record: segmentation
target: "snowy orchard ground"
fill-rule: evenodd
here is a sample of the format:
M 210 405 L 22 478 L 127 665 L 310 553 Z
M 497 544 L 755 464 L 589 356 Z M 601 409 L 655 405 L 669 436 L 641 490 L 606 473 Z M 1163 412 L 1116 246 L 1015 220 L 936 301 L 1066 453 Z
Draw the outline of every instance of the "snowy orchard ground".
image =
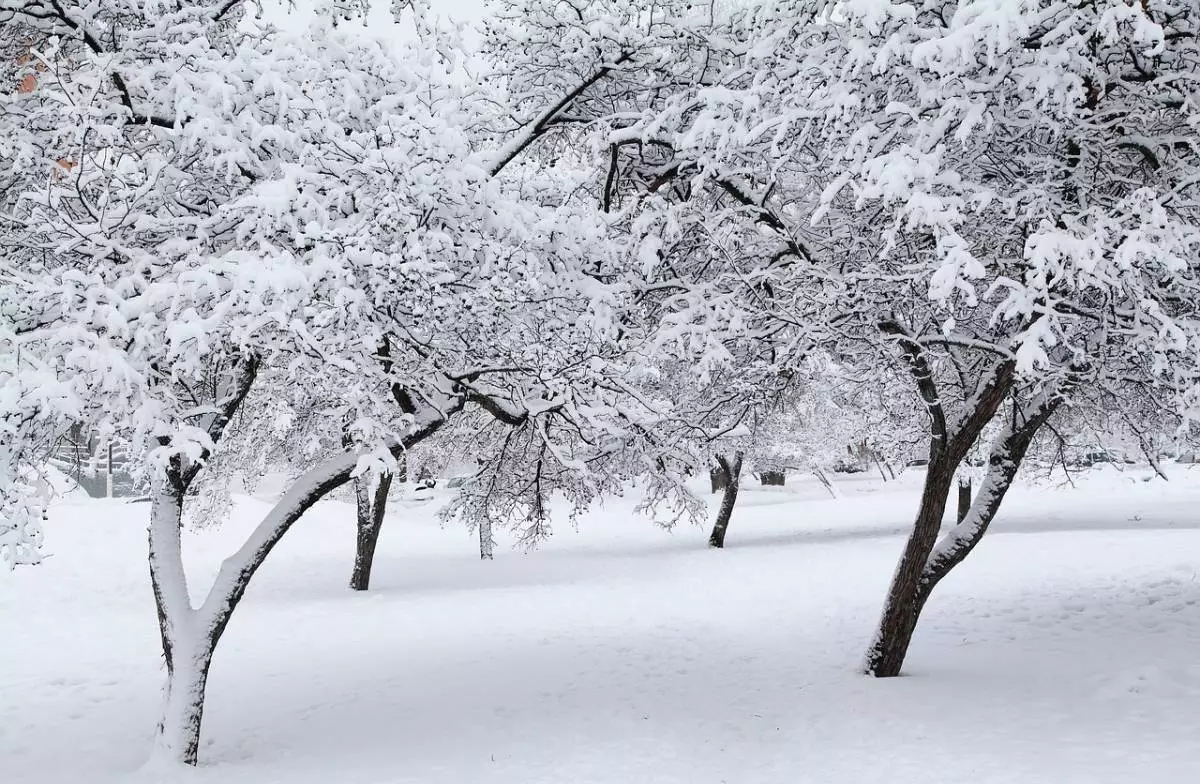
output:
M 846 498 L 831 501 L 811 481 L 780 491 L 745 491 L 724 552 L 709 551 L 698 528 L 666 533 L 630 513 L 632 501 L 610 503 L 529 556 L 501 548 L 494 563 L 480 563 L 465 532 L 436 526 L 429 505 L 394 506 L 382 538 L 372 593 L 345 590 L 353 540 L 351 508 L 323 503 L 291 532 L 257 577 L 217 653 L 211 677 L 199 771 L 137 772 L 149 750 L 163 676 L 144 553 L 145 505 L 69 500 L 52 511 L 50 561 L 0 581 L 0 779 L 7 783 L 139 781 L 249 783 L 536 782 L 809 782 L 827 784 L 882 782 L 1179 782 L 1200 768 L 1200 471 L 1176 470 L 1172 483 L 1142 483 L 1143 472 L 1097 471 L 1074 489 L 1022 488 L 1011 496 L 993 534 L 935 593 L 909 657 L 907 678 L 873 682 L 856 672 L 916 501 L 916 474 L 895 483 L 842 479 Z M 192 583 L 202 586 L 263 504 L 244 498 L 229 525 L 187 537 Z

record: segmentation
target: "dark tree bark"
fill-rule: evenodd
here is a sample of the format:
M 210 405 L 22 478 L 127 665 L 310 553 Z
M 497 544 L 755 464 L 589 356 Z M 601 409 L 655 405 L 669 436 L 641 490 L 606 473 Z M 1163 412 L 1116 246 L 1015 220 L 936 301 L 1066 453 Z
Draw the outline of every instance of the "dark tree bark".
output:
M 936 586 L 952 569 L 963 561 L 983 537 L 999 509 L 1031 442 L 1058 404 L 1056 400 L 1041 406 L 999 437 L 991 449 L 988 471 L 979 493 L 965 518 L 931 549 L 920 572 L 916 588 L 911 597 L 907 615 L 898 616 L 899 622 L 889 629 L 881 625 L 879 635 L 892 635 L 877 640 L 870 653 L 881 652 L 877 659 L 868 658 L 868 673 L 882 678 L 899 674 L 920 613 Z
M 921 610 L 920 581 L 926 558 L 934 546 L 954 476 L 953 467 L 945 459 L 930 462 L 916 519 L 887 595 L 883 613 L 873 641 L 866 658 L 866 672 L 877 677 L 892 677 L 900 673 Z
M 953 426 L 948 423 L 942 401 L 923 347 L 896 323 L 880 324 L 884 333 L 896 337 L 930 419 L 929 465 L 916 518 L 888 592 L 879 624 L 865 659 L 865 672 L 876 677 L 894 677 L 900 673 L 927 594 L 922 588 L 927 561 L 936 543 L 956 471 L 970 448 L 1011 390 L 1015 365 L 1011 360 L 1003 360 L 993 366 L 975 393 L 964 404 L 962 414 Z
M 960 477 L 958 484 L 958 501 L 956 522 L 960 523 L 964 520 L 970 509 L 972 498 L 972 482 L 970 478 L 966 477 Z
M 1056 394 L 1042 394 L 1030 404 L 1014 408 L 1010 422 L 990 447 L 987 473 L 977 496 L 960 522 L 929 550 L 917 581 L 917 587 L 911 599 L 912 614 L 902 632 L 906 633 L 904 649 L 883 648 L 885 654 L 899 654 L 897 658 L 881 657 L 874 675 L 899 674 L 907 648 L 920 613 L 935 587 L 951 570 L 965 559 L 986 533 L 1015 477 L 1031 443 L 1061 402 L 1061 397 Z
M 719 465 L 710 469 L 711 492 L 714 494 L 724 489 L 727 485 L 726 472 Z
M 354 482 L 356 500 L 357 524 L 356 553 L 349 588 L 359 591 L 368 590 L 373 566 L 373 561 L 386 509 L 388 493 L 392 483 L 392 474 L 380 475 L 373 490 L 369 475 L 365 474 L 356 478 Z
M 987 472 L 978 493 L 967 514 L 937 545 L 929 556 L 922 582 L 922 590 L 927 598 L 937 584 L 956 566 L 964 560 L 986 533 L 1015 477 L 1033 439 L 1063 401 L 1060 395 L 1041 395 L 1031 403 L 1013 412 L 1012 420 L 992 445 L 989 455 Z
M 724 492 L 714 525 L 709 538 L 709 546 L 717 548 L 723 548 L 727 529 L 735 506 L 740 484 L 740 477 L 743 459 L 742 451 L 736 451 L 731 459 L 723 455 L 717 455 L 719 467 L 724 479 Z
M 785 486 L 785 472 L 772 470 L 762 472 L 760 481 L 762 486 Z

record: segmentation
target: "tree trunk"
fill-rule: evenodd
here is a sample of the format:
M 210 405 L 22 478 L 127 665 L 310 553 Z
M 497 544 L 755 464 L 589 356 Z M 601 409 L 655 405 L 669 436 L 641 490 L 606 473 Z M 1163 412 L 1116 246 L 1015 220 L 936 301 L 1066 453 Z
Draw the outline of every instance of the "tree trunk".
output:
M 813 474 L 825 488 L 834 500 L 841 498 L 833 482 L 822 468 L 813 468 Z
M 965 559 L 986 533 L 1015 477 L 1031 443 L 1041 428 L 1061 403 L 1061 397 L 1043 395 L 1015 415 L 1017 423 L 1009 423 L 992 444 L 989 455 L 988 468 L 978 494 L 965 517 L 938 542 L 928 559 L 923 581 L 923 590 L 928 594 L 951 570 Z
M 944 459 L 931 461 L 917 521 L 893 581 L 881 621 L 866 661 L 866 672 L 879 677 L 891 677 L 899 674 L 921 612 L 933 589 L 950 570 L 964 559 L 983 536 L 995 515 L 1035 435 L 1057 407 L 1062 398 L 1041 395 L 1035 403 L 1013 414 L 1017 421 L 1009 425 L 992 444 L 988 472 L 973 505 L 963 519 L 940 542 L 936 539 L 955 471 L 963 456 L 953 463 Z M 959 435 L 974 430 L 972 417 L 964 425 Z
M 724 469 L 719 466 L 710 469 L 711 492 L 714 494 L 724 489 L 727 485 L 727 478 Z
M 392 474 L 385 474 L 378 477 L 374 487 L 372 487 L 371 474 L 365 472 L 354 480 L 356 500 L 357 526 L 356 553 L 350 583 L 351 590 L 368 591 L 376 548 L 387 504 L 387 497 L 392 481 Z
M 969 477 L 961 476 L 958 482 L 958 501 L 956 522 L 961 523 L 967 515 L 971 507 L 972 493 L 972 482 Z
M 174 640 L 172 657 L 168 659 L 167 680 L 164 687 L 162 711 L 155 742 L 155 753 L 170 761 L 193 766 L 197 764 L 206 686 L 213 650 L 213 641 L 209 639 L 197 639 L 193 651 L 181 640 Z
M 880 325 L 886 332 L 897 336 L 920 396 L 927 408 L 930 418 L 929 462 L 917 516 L 892 580 L 877 629 L 864 661 L 865 672 L 876 677 L 893 677 L 899 675 L 921 611 L 928 594 L 923 585 L 928 557 L 936 544 L 955 474 L 972 446 L 1012 389 L 1015 362 L 1007 359 L 993 366 L 981 380 L 976 392 L 964 402 L 962 416 L 950 424 L 923 347 L 893 323 Z
M 785 473 L 782 471 L 775 471 L 765 471 L 761 473 L 761 486 L 784 486 L 785 482 Z
M 920 581 L 928 555 L 935 543 L 953 481 L 956 466 L 945 455 L 930 461 L 916 519 L 890 586 L 880 622 L 866 658 L 865 668 L 867 673 L 877 677 L 891 677 L 899 675 L 925 598 L 920 589 Z
M 742 467 L 743 455 L 742 451 L 737 451 L 731 460 L 720 454 L 717 458 L 724 482 L 724 492 L 715 523 L 709 538 L 709 546 L 717 548 L 723 548 L 727 530 L 736 501 L 740 484 L 740 474 Z
M 181 544 L 182 505 L 188 482 L 174 465 L 154 493 L 149 530 L 149 562 L 167 674 L 162 710 L 155 741 L 156 755 L 170 762 L 195 765 L 197 760 L 207 680 L 213 653 L 255 573 L 292 525 L 315 503 L 350 480 L 358 458 L 352 451 L 345 451 L 328 459 L 297 478 L 240 547 L 223 561 L 203 604 L 195 610 L 191 605 L 182 561 Z M 438 430 L 447 420 L 443 414 L 420 425 L 392 448 L 394 454 L 403 452 Z
M 492 523 L 490 519 L 485 516 L 478 522 L 478 530 L 481 560 L 493 560 L 493 556 L 495 544 Z
M 167 679 L 164 687 L 162 710 L 156 733 L 155 753 L 172 762 L 195 766 L 197 760 L 206 683 L 215 641 L 212 629 L 199 629 L 188 594 L 181 550 L 181 536 L 183 491 L 169 486 L 175 474 L 154 493 L 149 530 L 149 560 L 152 584 L 158 613 L 162 650 L 167 669 Z

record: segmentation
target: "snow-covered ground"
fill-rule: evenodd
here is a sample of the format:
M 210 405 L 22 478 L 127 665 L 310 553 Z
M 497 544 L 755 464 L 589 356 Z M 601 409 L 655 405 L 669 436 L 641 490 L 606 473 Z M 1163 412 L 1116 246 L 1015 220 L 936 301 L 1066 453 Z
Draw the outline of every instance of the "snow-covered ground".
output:
M 778 491 L 746 490 L 732 523 L 726 551 L 710 551 L 699 528 L 666 533 L 630 513 L 633 500 L 610 503 L 529 556 L 501 547 L 494 562 L 481 563 L 466 532 L 437 527 L 428 505 L 394 506 L 381 542 L 371 593 L 346 590 L 353 541 L 351 508 L 322 504 L 293 530 L 260 572 L 218 649 L 210 683 L 200 767 L 194 774 L 136 772 L 148 753 L 163 675 L 144 555 L 146 505 L 68 500 L 53 510 L 48 531 L 52 559 L 0 581 L 0 782 L 194 781 L 227 784 L 377 784 L 409 782 L 787 784 L 1184 782 L 1200 768 L 1200 472 L 1177 469 L 1170 484 L 1106 468 L 1071 488 L 1023 488 L 1013 493 L 991 536 L 937 591 L 923 619 L 903 678 L 875 682 L 856 672 L 916 501 L 916 475 L 895 483 L 842 477 L 844 499 L 831 500 L 811 481 Z M 187 537 L 193 583 L 203 584 L 264 504 L 243 498 L 230 524 Z

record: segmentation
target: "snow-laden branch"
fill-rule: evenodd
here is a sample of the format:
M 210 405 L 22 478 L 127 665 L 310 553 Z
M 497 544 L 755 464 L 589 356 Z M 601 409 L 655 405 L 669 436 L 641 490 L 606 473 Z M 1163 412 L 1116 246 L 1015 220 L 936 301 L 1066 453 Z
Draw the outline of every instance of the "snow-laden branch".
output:
M 250 580 L 269 554 L 291 527 L 308 509 L 335 489 L 351 481 L 360 456 L 352 451 L 346 451 L 324 461 L 298 477 L 240 547 L 224 560 L 204 602 L 197 612 L 197 626 L 212 635 L 215 642 L 223 632 L 230 614 L 244 594 Z M 389 450 L 396 456 L 427 438 L 444 425 L 445 419 L 439 416 L 417 425 L 404 439 L 389 446 Z
M 529 123 L 498 152 L 495 159 L 487 167 L 488 176 L 496 176 L 525 150 L 553 127 L 556 119 L 560 117 L 561 113 L 592 87 L 603 80 L 633 58 L 633 52 L 621 52 L 612 61 L 601 66 L 541 112 L 536 119 Z
M 41 563 L 44 557 L 42 550 L 43 534 L 40 523 L 40 509 L 29 505 L 17 506 L 13 505 L 6 510 L 6 516 L 0 516 L 0 570 L 10 570 L 19 565 L 35 565 Z
M 1061 403 L 1060 392 L 1056 389 L 1039 391 L 1030 402 L 1019 406 L 995 438 L 991 446 L 986 474 L 967 515 L 940 539 L 929 554 L 924 571 L 928 585 L 932 585 L 964 559 L 983 537 L 996 514 L 1005 495 L 1011 486 L 1030 444 Z
M 950 437 L 945 410 L 933 371 L 923 347 L 904 326 L 894 319 L 882 319 L 877 326 L 883 334 L 895 339 L 904 355 L 908 369 L 916 385 L 921 398 L 930 416 L 931 448 L 939 453 L 948 450 Z

